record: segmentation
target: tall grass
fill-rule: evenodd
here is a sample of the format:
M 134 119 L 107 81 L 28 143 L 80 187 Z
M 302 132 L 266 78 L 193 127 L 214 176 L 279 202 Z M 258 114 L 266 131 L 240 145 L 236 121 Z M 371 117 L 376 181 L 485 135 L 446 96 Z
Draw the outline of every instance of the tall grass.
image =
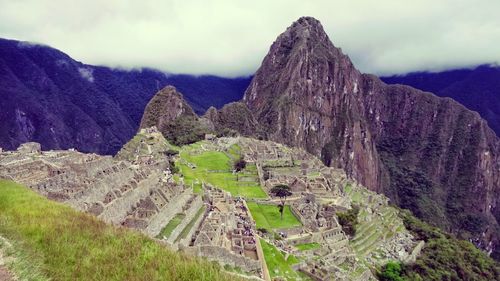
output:
M 0 180 L 0 235 L 5 236 L 28 254 L 25 258 L 34 264 L 38 264 L 41 271 L 52 280 L 199 280 L 234 280 L 234 276 L 229 277 L 214 263 L 176 253 L 166 248 L 155 241 L 137 232 L 128 229 L 109 226 L 92 216 L 78 212 L 64 205 L 50 201 L 22 186 L 13 182 Z

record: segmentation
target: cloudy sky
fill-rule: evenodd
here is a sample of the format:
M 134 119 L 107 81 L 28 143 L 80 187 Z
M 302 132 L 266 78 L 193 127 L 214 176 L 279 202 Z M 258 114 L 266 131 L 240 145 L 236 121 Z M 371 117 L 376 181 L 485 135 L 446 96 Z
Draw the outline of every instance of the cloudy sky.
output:
M 422 0 L 416 1 L 394 0 L 262 0 L 243 1 L 237 0 L 131 0 L 79 1 L 57 0 L 0 0 L 0 37 L 43 43 L 56 48 L 85 63 L 127 68 L 146 66 L 174 73 L 211 74 L 234 76 L 252 74 L 259 66 L 270 45 L 279 34 L 296 19 L 304 15 L 313 16 L 320 20 L 334 43 L 350 56 L 361 71 L 379 74 L 389 74 L 420 70 L 433 70 L 500 62 L 500 0 Z

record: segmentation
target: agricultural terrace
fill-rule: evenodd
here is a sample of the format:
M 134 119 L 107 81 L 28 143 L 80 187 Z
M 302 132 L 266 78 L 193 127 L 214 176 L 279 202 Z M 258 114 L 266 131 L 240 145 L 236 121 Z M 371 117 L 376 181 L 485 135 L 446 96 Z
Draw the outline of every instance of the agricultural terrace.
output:
M 275 278 L 282 277 L 289 281 L 310 280 L 306 275 L 292 268 L 292 266 L 299 263 L 301 261 L 293 255 L 284 255 L 284 253 L 271 244 L 270 244 L 263 239 L 260 239 L 265 258 L 266 264 L 270 273 L 271 278 Z

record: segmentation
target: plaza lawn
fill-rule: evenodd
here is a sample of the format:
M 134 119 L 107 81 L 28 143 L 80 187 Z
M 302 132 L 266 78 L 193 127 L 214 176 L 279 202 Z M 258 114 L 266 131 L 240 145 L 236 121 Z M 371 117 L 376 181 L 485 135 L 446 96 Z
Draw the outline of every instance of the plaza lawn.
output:
M 274 246 L 261 239 L 261 245 L 263 250 L 265 261 L 272 279 L 280 276 L 285 278 L 289 281 L 297 280 L 310 280 L 309 278 L 300 272 L 293 269 L 291 266 L 300 262 L 294 255 L 290 255 L 286 261 L 283 253 Z
M 298 226 L 302 226 L 300 222 L 291 211 L 289 205 L 285 206 L 283 215 L 283 219 L 281 219 L 278 207 L 275 205 L 270 205 L 260 204 L 253 202 L 247 202 L 247 204 L 253 217 L 256 222 L 257 229 L 258 228 L 273 229 L 290 228 Z
M 303 251 L 309 250 L 316 249 L 320 248 L 320 244 L 315 242 L 311 243 L 307 243 L 295 245 L 295 246 L 298 250 Z
M 232 172 L 232 161 L 225 153 L 217 151 L 205 151 L 198 154 L 193 153 L 194 147 L 192 146 L 183 146 L 180 155 L 182 161 L 177 162 L 184 177 L 184 182 L 188 185 L 192 184 L 196 191 L 201 191 L 201 182 L 209 183 L 219 188 L 229 192 L 234 196 L 241 196 L 247 198 L 266 198 L 267 194 L 263 191 L 258 182 L 251 184 L 239 184 L 236 176 Z M 195 165 L 195 168 L 191 168 L 186 164 L 182 160 Z
M 22 260 L 13 266 L 12 270 L 23 277 L 21 280 L 50 280 L 54 281 L 73 280 L 180 280 L 233 280 L 238 278 L 224 274 L 219 266 L 211 262 L 177 253 L 136 231 L 108 225 L 92 216 L 76 211 L 65 205 L 48 200 L 25 187 L 10 181 L 0 180 L 0 234 L 11 242 L 16 252 L 23 255 L 15 255 Z M 40 278 L 25 277 L 24 273 L 34 270 L 44 275 Z

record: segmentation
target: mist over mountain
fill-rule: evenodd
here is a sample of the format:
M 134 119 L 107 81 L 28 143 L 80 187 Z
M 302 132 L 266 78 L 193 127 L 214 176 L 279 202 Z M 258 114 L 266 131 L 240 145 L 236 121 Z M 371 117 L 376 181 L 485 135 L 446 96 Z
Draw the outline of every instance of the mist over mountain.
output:
M 196 76 L 167 74 L 151 69 L 144 69 L 128 71 L 99 66 L 87 65 L 74 60 L 62 52 L 50 47 L 12 40 L 0 39 L 0 108 L 0 147 L 7 149 L 15 149 L 19 144 L 29 141 L 36 141 L 42 144 L 43 149 L 60 149 L 75 148 L 84 152 L 94 152 L 102 154 L 114 154 L 136 133 L 146 104 L 157 91 L 168 85 L 174 85 L 184 93 L 184 97 L 197 113 L 202 114 L 211 106 L 219 108 L 225 104 L 240 99 L 251 78 L 225 78 L 214 76 Z

